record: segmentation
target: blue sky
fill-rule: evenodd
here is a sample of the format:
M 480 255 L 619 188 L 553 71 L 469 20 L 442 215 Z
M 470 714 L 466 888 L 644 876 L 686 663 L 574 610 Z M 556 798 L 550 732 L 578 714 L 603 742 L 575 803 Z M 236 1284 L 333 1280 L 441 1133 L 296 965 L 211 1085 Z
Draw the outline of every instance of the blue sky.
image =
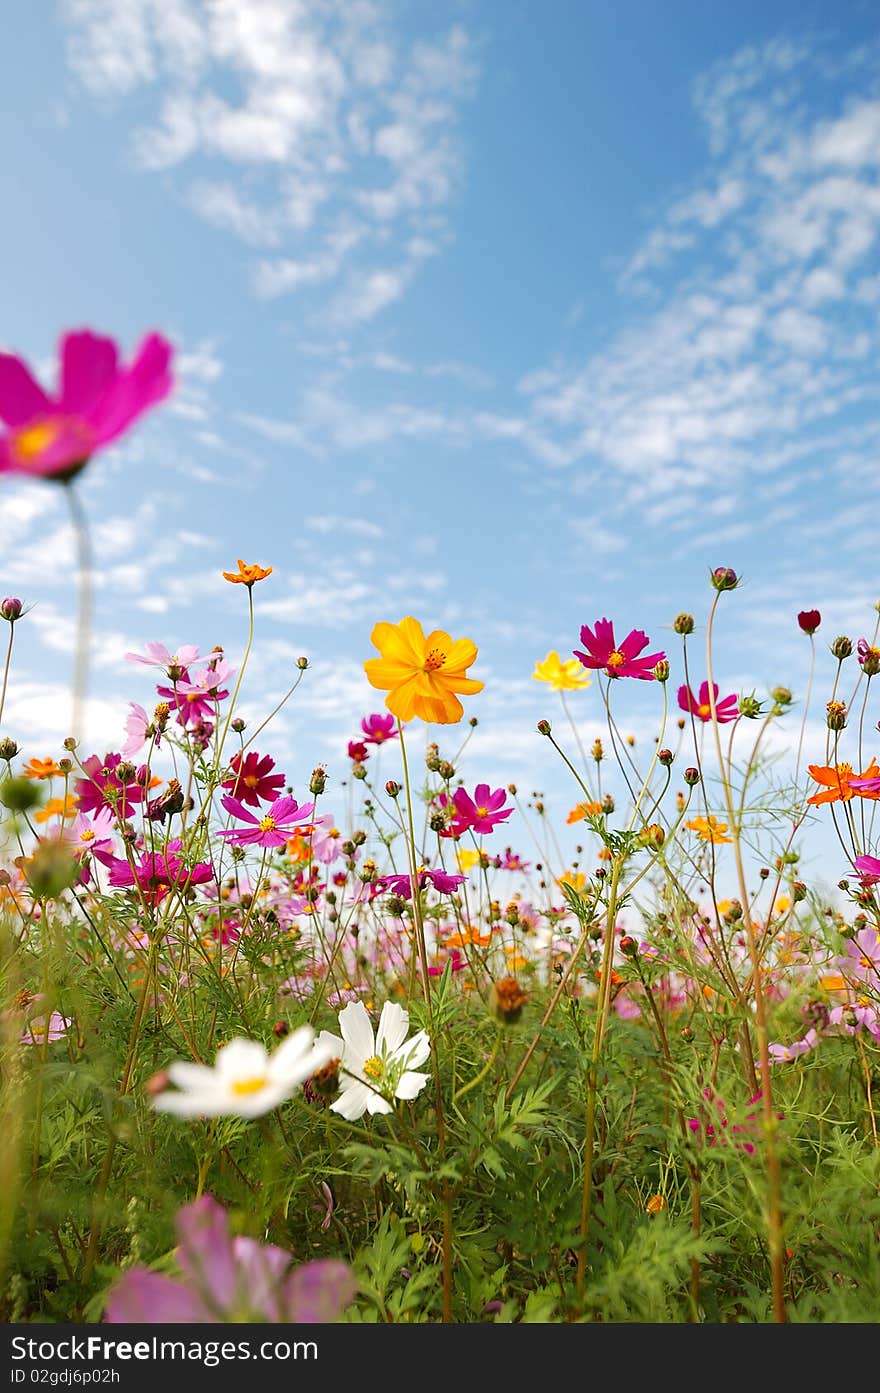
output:
M 816 715 L 807 732 L 808 758 L 823 742 L 831 637 L 870 635 L 875 618 L 880 264 L 880 21 L 872 3 L 736 4 L 357 0 L 69 0 L 21 8 L 0 55 L 6 138 L 0 172 L 4 347 L 24 354 L 50 379 L 59 332 L 84 324 L 115 335 L 129 351 L 148 328 L 165 330 L 177 344 L 178 389 L 172 402 L 90 467 L 81 484 L 100 554 L 88 747 L 118 747 L 129 700 L 152 704 L 148 675 L 122 657 L 145 642 L 222 644 L 235 662 L 245 635 L 243 592 L 219 579 L 238 556 L 275 568 L 258 591 L 258 631 L 242 712 L 255 724 L 289 684 L 299 653 L 313 666 L 267 742 L 298 789 L 319 760 L 337 782 L 346 777 L 345 745 L 364 713 L 382 708 L 361 672 L 374 622 L 408 615 L 476 641 L 485 692 L 467 705 L 478 720 L 464 773 L 543 792 L 561 817 L 577 794 L 534 729 L 539 717 L 559 718 L 558 698 L 530 677 L 549 648 L 570 656 L 581 626 L 605 615 L 671 651 L 674 688 L 683 677 L 670 622 L 683 609 L 706 621 L 709 568 L 732 565 L 747 582 L 724 602 L 715 663 L 722 690 L 804 689 L 809 645 L 794 622 L 798 609 L 821 608 Z M 67 733 L 74 622 L 72 542 L 59 490 L 3 480 L 0 589 L 36 603 L 20 629 L 4 727 L 31 753 L 49 754 Z M 657 728 L 657 690 L 621 681 L 613 692 L 620 724 L 646 756 Z M 596 687 L 572 698 L 586 742 L 605 730 Z M 773 735 L 779 749 L 797 744 L 801 707 Z M 459 732 L 436 732 L 452 754 Z

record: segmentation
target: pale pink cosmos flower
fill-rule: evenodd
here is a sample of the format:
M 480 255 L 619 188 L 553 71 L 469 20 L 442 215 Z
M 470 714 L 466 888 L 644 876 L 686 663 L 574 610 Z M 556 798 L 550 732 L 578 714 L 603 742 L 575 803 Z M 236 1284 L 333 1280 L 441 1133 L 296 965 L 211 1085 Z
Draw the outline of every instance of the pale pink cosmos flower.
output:
M 146 656 L 132 652 L 125 653 L 126 660 L 146 665 L 158 667 L 170 676 L 172 671 L 179 672 L 190 667 L 197 662 L 207 662 L 207 656 L 200 659 L 198 646 L 189 644 L 182 645 L 172 654 L 166 646 L 159 642 L 150 641 L 145 643 Z
M 72 1024 L 72 1020 L 63 1016 L 59 1011 L 53 1011 L 47 1020 L 46 1016 L 33 1018 L 29 1021 L 19 1037 L 19 1043 L 30 1045 L 40 1045 L 46 1043 L 52 1043 L 64 1037 Z
M 208 1194 L 180 1209 L 176 1218 L 178 1246 L 174 1254 L 182 1277 L 176 1278 L 138 1266 L 126 1271 L 110 1293 L 103 1320 L 108 1323 L 188 1323 L 254 1322 L 323 1324 L 333 1322 L 356 1295 L 356 1282 L 349 1264 L 337 1259 L 318 1259 L 295 1267 L 292 1253 L 245 1236 L 231 1236 L 226 1211 Z

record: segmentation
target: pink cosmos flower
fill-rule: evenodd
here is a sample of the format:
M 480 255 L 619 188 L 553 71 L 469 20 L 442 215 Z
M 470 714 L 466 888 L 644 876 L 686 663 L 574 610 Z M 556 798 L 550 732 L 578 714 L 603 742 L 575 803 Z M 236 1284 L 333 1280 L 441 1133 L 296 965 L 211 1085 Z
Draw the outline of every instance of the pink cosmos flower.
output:
M 29 1021 L 19 1037 L 19 1043 L 33 1045 L 40 1045 L 44 1043 L 52 1043 L 62 1038 L 68 1032 L 73 1020 L 64 1017 L 57 1011 L 53 1011 L 47 1020 L 46 1016 L 34 1018 Z
M 396 719 L 392 714 L 372 713 L 361 720 L 361 727 L 367 743 L 379 745 L 390 739 L 397 738 Z
M 230 680 L 236 670 L 222 659 L 212 663 L 194 679 L 190 676 L 189 669 L 184 669 L 172 688 L 161 686 L 157 688 L 158 693 L 176 708 L 178 724 L 185 726 L 195 725 L 216 715 L 217 703 L 229 696 L 229 688 L 221 688 L 222 682 Z
M 867 854 L 855 858 L 853 863 L 863 885 L 868 886 L 878 883 L 880 879 L 880 859 Z M 861 787 L 869 791 L 880 790 L 880 779 L 865 779 L 863 780 L 850 780 L 854 787 Z
M 122 747 L 121 754 L 123 759 L 129 759 L 141 750 L 150 739 L 157 749 L 161 744 L 161 733 L 154 727 L 151 719 L 144 708 L 136 702 L 129 702 L 130 711 L 126 721 L 126 730 L 128 738 Z
M 207 657 L 200 659 L 198 646 L 189 644 L 181 645 L 172 655 L 164 644 L 151 641 L 144 644 L 148 654 L 145 656 L 131 652 L 124 654 L 128 661 L 161 668 L 172 680 L 177 680 L 183 672 L 195 663 L 208 661 Z
M 131 364 L 124 369 L 118 362 L 118 347 L 114 341 L 85 330 L 66 333 L 60 342 L 60 388 L 54 397 L 49 396 L 35 379 L 22 358 L 0 352 L 0 419 L 9 430 L 0 439 L 0 471 L 69 482 L 84 466 L 92 455 L 122 435 L 147 409 L 167 398 L 174 384 L 170 370 L 172 348 L 168 341 L 154 332 L 144 337 Z
M 492 791 L 487 783 L 479 783 L 471 797 L 464 788 L 457 788 L 450 801 L 445 794 L 441 794 L 439 800 L 444 809 L 451 807 L 453 814 L 450 830 L 455 836 L 468 829 L 480 835 L 491 833 L 497 824 L 507 819 L 513 811 L 513 807 L 503 808 L 507 792 L 501 788 Z
M 863 981 L 869 981 L 876 977 L 880 986 L 880 938 L 875 928 L 866 927 L 857 931 L 852 939 L 845 940 L 845 955 L 837 960 L 844 973 L 848 973 Z
M 74 786 L 78 799 L 79 812 L 86 814 L 94 813 L 107 807 L 121 818 L 127 819 L 132 816 L 134 805 L 143 801 L 144 795 L 143 783 L 136 781 L 123 784 L 114 772 L 121 761 L 121 754 L 107 752 L 102 762 L 96 754 L 83 761 L 85 777 L 76 780 Z
M 103 1320 L 108 1323 L 219 1323 L 224 1322 L 331 1323 L 355 1297 L 356 1283 L 350 1266 L 339 1259 L 318 1259 L 295 1267 L 292 1253 L 244 1236 L 231 1236 L 226 1211 L 208 1194 L 178 1210 L 176 1221 L 178 1244 L 174 1256 L 183 1277 L 179 1279 L 138 1266 L 126 1271 L 110 1293 Z
M 272 802 L 279 797 L 285 783 L 285 774 L 271 772 L 276 764 L 270 756 L 261 756 L 253 750 L 243 757 L 239 751 L 230 759 L 230 774 L 222 780 L 222 786 L 241 802 L 257 808 L 261 801 Z
M 514 853 L 510 847 L 507 847 L 501 860 L 500 865 L 500 869 L 513 872 L 526 872 L 531 868 L 531 863 L 524 862 L 518 853 Z
M 429 883 L 441 894 L 452 894 L 467 878 L 460 874 L 449 874 L 439 870 L 430 870 L 422 869 L 418 874 L 418 885 L 421 890 Z M 412 894 L 412 881 L 409 874 L 392 874 L 378 877 L 375 883 L 405 899 L 410 899 Z
M 699 688 L 699 696 L 695 697 L 688 685 L 682 685 L 678 690 L 678 704 L 681 710 L 692 714 L 705 723 L 712 720 L 709 684 L 705 680 Z M 735 693 L 718 701 L 719 686 L 713 683 L 712 688 L 712 697 L 715 701 L 718 724 L 734 721 L 739 716 L 738 697 Z
M 222 800 L 223 807 L 239 820 L 251 825 L 246 828 L 231 828 L 220 831 L 217 835 L 232 845 L 256 845 L 266 848 L 282 847 L 294 833 L 302 830 L 300 824 L 308 820 L 314 810 L 314 803 L 299 805 L 292 796 L 286 795 L 276 799 L 260 818 L 255 817 L 239 800 L 225 794 Z
M 574 654 L 585 667 L 592 669 L 603 669 L 610 678 L 632 677 L 644 680 L 654 680 L 653 670 L 658 661 L 665 659 L 665 652 L 659 652 L 643 657 L 638 657 L 650 641 L 642 631 L 632 630 L 618 647 L 615 641 L 613 623 L 604 618 L 595 622 L 595 633 L 585 624 L 580 631 L 581 640 L 588 652 L 574 650 Z
M 342 845 L 346 838 L 334 823 L 332 816 L 325 815 L 314 820 L 314 827 L 311 836 L 311 849 L 313 858 L 323 864 L 328 865 L 343 855 Z M 359 856 L 359 849 L 355 848 L 354 860 Z
M 787 1046 L 777 1043 L 769 1043 L 768 1048 L 769 1055 L 774 1063 L 790 1062 L 813 1049 L 818 1045 L 820 1038 L 815 1028 L 809 1030 L 803 1038 Z
M 173 890 L 183 894 L 192 887 L 215 879 L 214 867 L 206 863 L 197 863 L 191 867 L 187 866 L 180 856 L 182 845 L 181 839 L 171 839 L 163 852 L 143 852 L 133 871 L 129 862 L 98 850 L 94 855 L 110 869 L 109 882 L 111 886 L 123 888 L 138 886 L 147 902 L 155 907 Z

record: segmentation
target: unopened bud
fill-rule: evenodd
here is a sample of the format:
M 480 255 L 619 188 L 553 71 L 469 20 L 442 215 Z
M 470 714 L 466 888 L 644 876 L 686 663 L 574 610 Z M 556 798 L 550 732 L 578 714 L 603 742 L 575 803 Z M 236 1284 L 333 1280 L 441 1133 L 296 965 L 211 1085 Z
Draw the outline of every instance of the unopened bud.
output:
M 792 888 L 793 898 L 795 902 L 801 902 L 806 898 L 807 892 L 807 887 L 803 882 L 794 880 Z
M 846 635 L 841 635 L 836 638 L 831 646 L 831 653 L 838 661 L 842 661 L 851 656 L 853 649 L 852 641 Z
M 676 634 L 683 636 L 688 636 L 694 631 L 694 621 L 693 616 L 685 612 L 678 614 L 673 622 L 673 628 Z
M 613 798 L 610 794 L 606 794 L 602 801 L 602 810 L 605 815 L 611 815 L 615 810 L 615 803 Z
M 232 720 L 231 724 L 231 728 L 236 734 L 240 734 L 246 729 L 246 723 L 242 718 L 238 717 Z
M 713 586 L 718 592 L 735 589 L 738 583 L 738 578 L 736 572 L 730 568 L 722 567 L 717 567 L 711 573 L 710 579 Z
M 8 763 L 18 754 L 19 747 L 16 741 L 9 737 L 3 737 L 0 741 L 0 758 Z
M 544 718 L 537 723 L 537 729 L 540 734 L 544 736 L 549 736 L 551 733 L 551 723 Z
M 793 699 L 790 689 L 783 686 L 777 686 L 770 690 L 770 695 L 773 700 L 778 706 L 783 707 L 790 705 Z
M 668 767 L 672 764 L 674 757 L 673 752 L 669 749 L 665 747 L 658 752 L 658 761 L 663 767 Z
M 838 732 L 844 729 L 846 725 L 847 715 L 847 708 L 846 703 L 839 701 L 829 701 L 826 706 L 826 717 L 828 729 L 832 731 Z
M 661 683 L 668 681 L 670 673 L 670 664 L 666 658 L 658 660 L 653 669 L 654 679 Z
M 598 763 L 604 758 L 604 752 L 601 739 L 597 738 L 596 739 L 593 744 L 591 751 L 592 758 Z
M 515 978 L 511 977 L 506 977 L 494 983 L 492 993 L 492 1005 L 495 1015 L 503 1024 L 510 1025 L 514 1024 L 519 1020 L 524 1006 L 528 1000 L 528 995 L 524 992 Z
M 120 782 L 124 784 L 134 782 L 137 775 L 137 769 L 130 761 L 122 761 L 116 766 L 115 773 Z
M 285 1038 L 290 1032 L 289 1024 L 283 1020 L 278 1020 L 273 1027 L 273 1035 L 277 1038 Z
M 388 780 L 385 785 L 385 790 L 389 797 L 396 800 L 399 796 L 401 789 L 400 784 L 394 780 Z
M 12 625 L 21 616 L 23 607 L 22 602 L 18 597 L 5 597 L 0 603 L 0 616 L 9 621 Z
M 638 946 L 635 939 L 628 935 L 626 935 L 621 938 L 619 945 L 621 953 L 626 957 L 631 958 L 635 958 L 638 953 Z
M 309 659 L 303 655 L 297 658 L 296 666 L 299 670 L 303 671 L 307 669 L 309 665 Z
M 309 790 L 314 796 L 318 796 L 324 793 L 326 785 L 326 772 L 323 767 L 319 766 L 313 770 L 309 786 Z
M 685 782 L 688 786 L 692 787 L 699 783 L 701 776 L 699 770 L 693 767 L 689 767 L 685 769 L 683 776 Z
M 64 739 L 63 744 L 64 748 L 71 752 L 76 750 L 78 742 L 76 738 L 72 736 L 69 736 Z

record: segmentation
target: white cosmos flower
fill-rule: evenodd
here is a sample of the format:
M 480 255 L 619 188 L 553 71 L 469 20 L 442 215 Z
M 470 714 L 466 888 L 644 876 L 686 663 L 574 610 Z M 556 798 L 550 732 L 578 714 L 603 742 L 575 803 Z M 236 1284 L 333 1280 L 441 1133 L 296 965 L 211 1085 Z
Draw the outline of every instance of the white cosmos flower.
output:
M 383 1006 L 375 1039 L 369 1016 L 363 1002 L 350 1002 L 339 1014 L 340 1038 L 327 1031 L 321 1031 L 316 1043 L 317 1048 L 326 1046 L 330 1054 L 340 1059 L 340 1092 L 330 1107 L 349 1121 L 357 1120 L 365 1113 L 392 1113 L 392 1099 L 414 1099 L 427 1082 L 430 1075 L 413 1071 L 428 1058 L 431 1043 L 424 1029 L 407 1041 L 409 1015 L 399 1004 L 387 1002 Z
M 188 1062 L 174 1062 L 166 1072 L 178 1091 L 161 1092 L 152 1102 L 155 1109 L 185 1117 L 208 1117 L 228 1115 L 250 1118 L 265 1114 L 287 1099 L 298 1086 L 329 1061 L 334 1051 L 315 1041 L 313 1028 L 306 1024 L 297 1029 L 270 1055 L 261 1043 L 237 1037 L 218 1051 L 214 1067 Z

